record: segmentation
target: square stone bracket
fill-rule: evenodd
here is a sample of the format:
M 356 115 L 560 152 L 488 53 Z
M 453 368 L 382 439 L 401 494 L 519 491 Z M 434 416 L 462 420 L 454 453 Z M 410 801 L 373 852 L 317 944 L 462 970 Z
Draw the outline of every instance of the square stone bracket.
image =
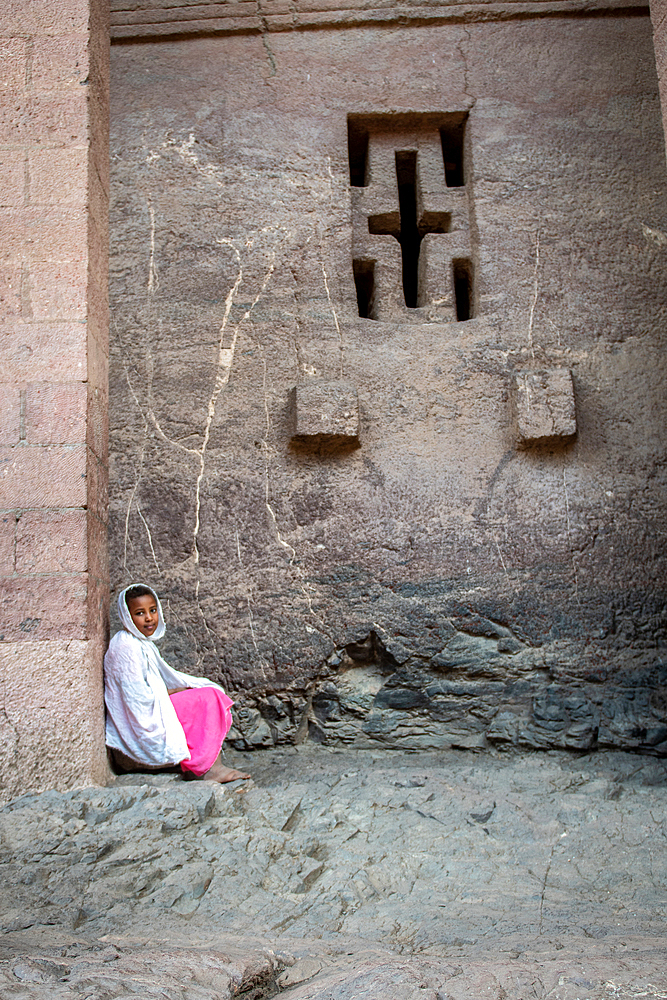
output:
M 293 388 L 290 393 L 290 414 L 292 429 L 292 442 L 318 449 L 322 445 L 334 446 L 359 446 L 359 409 L 357 389 L 353 383 L 345 380 L 329 380 L 309 379 Z
M 515 373 L 514 396 L 518 441 L 520 447 L 529 447 L 536 444 L 546 443 L 567 442 L 575 437 L 577 430 L 573 381 L 571 371 L 564 367 L 538 371 L 531 370 Z

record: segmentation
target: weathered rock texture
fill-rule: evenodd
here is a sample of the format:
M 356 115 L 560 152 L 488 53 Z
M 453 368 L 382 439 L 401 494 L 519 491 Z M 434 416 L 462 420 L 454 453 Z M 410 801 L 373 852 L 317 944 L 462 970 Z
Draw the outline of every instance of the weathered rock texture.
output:
M 503 1000 L 664 998 L 667 988 L 664 911 L 665 763 L 628 754 L 479 756 L 452 751 L 436 754 L 341 752 L 312 747 L 253 755 L 256 782 L 237 789 L 162 777 L 125 776 L 115 787 L 26 797 L 1 810 L 0 993 L 9 1000 L 109 1000 L 133 996 L 170 1000 L 225 1000 L 239 994 L 251 1000 L 284 994 L 287 1000 L 347 1000 L 364 996 L 394 1000 Z
M 512 19 L 535 16 L 589 13 L 596 10 L 646 13 L 647 5 L 643 0 L 551 0 L 495 0 L 483 4 L 450 0 L 408 0 L 399 4 L 383 0 L 355 0 L 354 4 L 345 0 L 338 5 L 324 0 L 293 0 L 289 5 L 283 0 L 263 0 L 261 8 L 244 0 L 220 3 L 215 0 L 204 0 L 195 4 L 188 0 L 110 0 L 112 39 L 161 38 L 200 33 L 249 33 L 264 34 L 269 32 L 337 27 L 419 24 Z
M 652 22 L 655 54 L 663 115 L 663 122 L 667 131 L 667 0 L 653 0 L 650 6 L 651 18 Z
M 274 22 L 261 32 L 113 46 L 112 322 L 112 580 L 114 588 L 141 577 L 165 596 L 170 628 L 162 652 L 186 670 L 203 671 L 239 694 L 238 745 L 259 746 L 302 738 L 428 748 L 495 743 L 569 747 L 621 746 L 663 753 L 667 748 L 664 648 L 664 383 L 667 228 L 664 147 L 650 21 L 643 11 L 590 17 L 536 17 L 536 4 L 520 20 L 390 24 L 298 32 Z M 359 447 L 322 447 L 294 441 L 292 390 L 312 380 L 350 382 L 359 399 Z M 515 418 L 514 380 L 557 370 L 571 371 L 577 431 L 521 440 Z M 180 7 L 186 21 L 200 9 Z
M 0 132 L 0 216 L 2 228 L 0 275 L 0 393 L 3 402 L 0 429 L 0 798 L 22 791 L 103 779 L 107 773 L 102 724 L 101 661 L 108 630 L 107 480 L 108 224 L 108 12 L 102 0 L 32 0 L 28 4 L 7 0 L 0 11 L 0 77 L 2 108 Z

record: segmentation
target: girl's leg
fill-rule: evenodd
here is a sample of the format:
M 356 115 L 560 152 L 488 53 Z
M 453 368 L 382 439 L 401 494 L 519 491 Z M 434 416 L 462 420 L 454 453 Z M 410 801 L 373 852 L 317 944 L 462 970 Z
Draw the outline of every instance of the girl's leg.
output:
M 228 767 L 222 761 L 221 747 L 232 721 L 230 707 L 232 702 L 220 689 L 210 687 L 189 689 L 171 694 L 171 700 L 186 737 L 191 760 L 181 762 L 181 767 L 186 776 L 216 781 L 222 783 L 251 777 L 249 775 Z
M 222 760 L 222 752 L 220 754 L 210 769 L 201 776 L 201 780 L 212 780 L 220 783 L 224 783 L 242 779 L 249 779 L 251 775 L 226 766 Z

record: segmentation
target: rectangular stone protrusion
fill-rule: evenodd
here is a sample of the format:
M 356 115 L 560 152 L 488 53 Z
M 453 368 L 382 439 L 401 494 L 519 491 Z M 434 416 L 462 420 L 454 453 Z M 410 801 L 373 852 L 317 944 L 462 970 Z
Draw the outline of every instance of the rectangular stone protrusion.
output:
M 359 410 L 357 390 L 354 384 L 345 380 L 326 380 L 311 379 L 296 386 L 291 392 L 292 439 L 314 443 L 321 441 L 336 443 L 352 443 L 358 441 L 359 433 Z
M 518 436 L 519 442 L 523 447 L 535 444 L 569 440 L 575 436 L 577 430 L 573 381 L 571 371 L 565 368 L 556 368 L 546 370 L 518 372 L 515 376 L 515 404 Z

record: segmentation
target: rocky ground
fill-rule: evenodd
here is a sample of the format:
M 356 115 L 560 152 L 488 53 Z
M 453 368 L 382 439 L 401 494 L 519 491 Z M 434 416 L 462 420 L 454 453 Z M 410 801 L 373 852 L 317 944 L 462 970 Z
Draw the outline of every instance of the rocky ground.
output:
M 113 786 L 23 797 L 0 810 L 2 840 L 0 997 L 21 1000 L 107 1000 L 142 996 L 164 1000 L 262 1000 L 284 991 L 287 1000 L 526 1000 L 533 997 L 572 1000 L 667 998 L 665 820 L 667 761 L 621 753 L 498 755 L 453 751 L 434 754 L 333 750 L 306 745 L 288 750 L 229 756 L 252 771 L 255 781 L 223 787 L 169 775 L 120 777 Z

